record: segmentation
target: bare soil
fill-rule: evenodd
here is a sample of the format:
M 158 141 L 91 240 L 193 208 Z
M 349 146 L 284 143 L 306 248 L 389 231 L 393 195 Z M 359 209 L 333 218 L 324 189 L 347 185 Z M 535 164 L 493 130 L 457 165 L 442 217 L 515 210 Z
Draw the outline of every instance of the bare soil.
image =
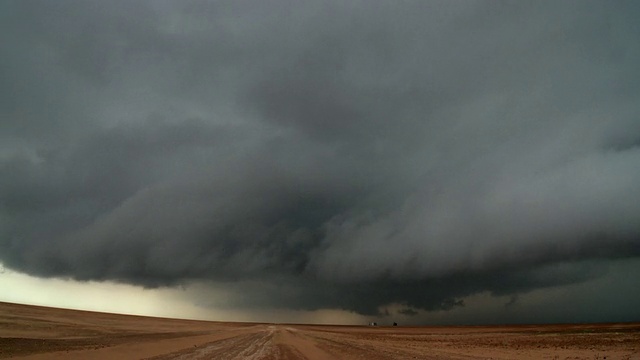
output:
M 640 323 L 552 325 L 429 327 L 387 327 L 233 323 L 197 321 L 108 314 L 4 303 L 0 303 L 0 358 L 31 359 L 230 359 L 468 359 L 640 359 Z

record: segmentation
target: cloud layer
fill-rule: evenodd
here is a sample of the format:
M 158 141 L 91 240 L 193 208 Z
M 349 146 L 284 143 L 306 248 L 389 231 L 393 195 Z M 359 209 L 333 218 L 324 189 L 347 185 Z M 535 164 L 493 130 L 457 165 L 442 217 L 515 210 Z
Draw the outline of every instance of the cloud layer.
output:
M 580 282 L 600 274 L 584 267 L 587 261 L 640 257 L 640 44 L 639 7 L 632 2 L 522 2 L 518 3 L 384 2 L 168 2 L 6 1 L 1 6 L 9 30 L 1 33 L 0 84 L 0 260 L 8 267 L 43 277 L 69 277 L 82 280 L 112 280 L 151 287 L 182 284 L 201 280 L 241 285 L 247 294 L 246 306 L 279 306 L 300 309 L 340 308 L 373 315 L 385 304 L 403 304 L 405 311 L 446 309 L 462 305 L 460 298 L 483 292 L 512 296 L 535 289 Z

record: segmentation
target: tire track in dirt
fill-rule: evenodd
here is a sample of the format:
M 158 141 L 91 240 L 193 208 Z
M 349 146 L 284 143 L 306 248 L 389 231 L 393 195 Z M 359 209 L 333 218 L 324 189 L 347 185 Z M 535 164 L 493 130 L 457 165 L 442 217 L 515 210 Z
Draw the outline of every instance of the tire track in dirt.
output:
M 266 345 L 269 341 L 269 333 L 261 331 L 238 335 L 230 338 L 210 342 L 178 351 L 149 358 L 146 360 L 169 360 L 198 359 L 210 359 L 214 354 L 216 359 L 225 360 L 239 359 L 244 358 L 248 359 L 261 358 L 259 354 L 265 351 Z
M 205 359 L 234 360 L 238 359 L 255 360 L 273 360 L 280 359 L 285 360 L 308 359 L 322 360 L 335 359 L 335 357 L 318 348 L 309 340 L 294 333 L 298 330 L 288 329 L 273 325 L 259 328 L 252 332 L 242 334 L 232 337 L 207 343 L 178 351 L 149 358 L 146 360 L 168 360 Z
M 277 333 L 276 340 L 279 344 L 279 345 L 298 353 L 300 357 L 290 357 L 290 359 L 303 359 L 326 360 L 336 359 L 335 355 L 327 352 L 317 346 L 316 342 L 304 334 L 304 332 L 294 328 L 288 327 L 283 329 L 279 328 Z

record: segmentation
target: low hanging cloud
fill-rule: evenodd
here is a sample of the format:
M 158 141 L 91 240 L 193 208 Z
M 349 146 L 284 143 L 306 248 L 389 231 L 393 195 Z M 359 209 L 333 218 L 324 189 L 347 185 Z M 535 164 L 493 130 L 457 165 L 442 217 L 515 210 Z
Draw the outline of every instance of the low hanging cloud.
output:
M 640 257 L 640 86 L 639 6 L 630 2 L 586 2 L 458 3 L 442 2 L 368 3 L 212 2 L 55 2 L 6 1 L 2 6 L 9 30 L 0 35 L 3 50 L 0 113 L 0 259 L 5 266 L 37 276 L 114 281 L 152 287 L 213 281 L 241 288 L 249 296 L 237 306 L 305 309 L 338 308 L 374 315 L 386 304 L 403 304 L 405 316 L 424 310 L 444 310 L 464 305 L 460 299 L 483 292 L 510 296 L 513 304 L 521 293 L 542 288 L 578 283 L 602 275 L 584 262 Z

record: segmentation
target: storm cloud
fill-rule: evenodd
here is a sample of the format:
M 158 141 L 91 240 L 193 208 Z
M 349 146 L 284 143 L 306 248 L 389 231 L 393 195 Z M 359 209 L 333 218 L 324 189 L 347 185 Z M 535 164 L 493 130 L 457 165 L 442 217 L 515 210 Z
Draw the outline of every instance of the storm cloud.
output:
M 275 306 L 296 309 L 343 309 L 374 315 L 387 304 L 401 304 L 403 314 L 465 306 L 461 298 L 485 292 L 512 297 L 537 289 L 579 283 L 602 275 L 603 271 L 588 264 L 640 257 L 640 46 L 639 6 L 632 1 L 414 2 L 164 1 L 136 2 L 62 1 L 4 1 L 0 6 L 5 31 L 0 36 L 0 260 L 6 267 L 37 276 L 120 282 L 150 287 L 183 285 L 195 281 L 211 281 L 239 288 L 247 297 L 237 305 L 250 307 Z

